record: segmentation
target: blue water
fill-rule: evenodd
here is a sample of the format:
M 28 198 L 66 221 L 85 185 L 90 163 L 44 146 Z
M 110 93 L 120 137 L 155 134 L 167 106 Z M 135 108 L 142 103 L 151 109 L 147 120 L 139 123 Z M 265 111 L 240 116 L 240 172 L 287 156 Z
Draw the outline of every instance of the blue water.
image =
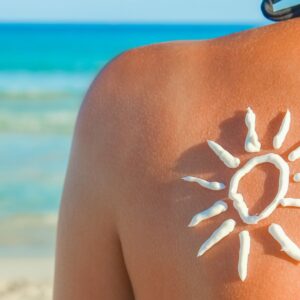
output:
M 111 58 L 128 49 L 143 45 L 174 40 L 199 39 L 214 38 L 247 29 L 251 26 L 233 25 L 192 25 L 186 26 L 175 25 L 169 26 L 153 25 L 43 25 L 1 24 L 0 29 L 0 192 L 0 255 L 23 255 L 52 254 L 56 220 L 74 124 L 80 103 L 89 84 L 95 75 Z

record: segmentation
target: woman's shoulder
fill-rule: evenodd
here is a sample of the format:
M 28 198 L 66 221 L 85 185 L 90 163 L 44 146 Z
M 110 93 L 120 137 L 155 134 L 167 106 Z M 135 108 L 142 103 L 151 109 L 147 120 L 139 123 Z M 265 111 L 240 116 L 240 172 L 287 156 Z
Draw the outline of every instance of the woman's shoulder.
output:
M 79 117 L 86 116 L 88 124 L 92 124 L 110 140 L 115 142 L 120 147 L 112 147 L 111 152 L 121 149 L 129 149 L 126 153 L 132 152 L 135 157 L 137 149 L 133 150 L 133 145 L 139 144 L 143 149 L 144 153 L 156 145 L 160 136 L 172 137 L 171 130 L 178 125 L 179 118 L 188 120 L 190 115 L 197 111 L 203 111 L 204 107 L 223 106 L 225 102 L 230 111 L 234 106 L 240 106 L 242 99 L 247 106 L 249 101 L 260 101 L 262 94 L 266 103 L 274 100 L 274 95 L 279 93 L 284 94 L 287 101 L 298 98 L 298 89 L 292 88 L 300 84 L 300 57 L 300 42 L 294 37 L 300 35 L 300 20 L 292 20 L 282 23 L 263 27 L 216 39 L 205 41 L 183 41 L 157 44 L 130 50 L 123 53 L 111 61 L 99 74 L 91 86 L 82 107 Z M 103 137 L 98 133 L 99 140 L 103 141 Z M 120 159 L 124 159 L 124 153 L 122 153 Z
M 166 82 L 175 81 L 179 78 L 184 79 L 184 76 L 193 76 L 197 73 L 206 71 L 213 72 L 211 65 L 214 61 L 225 63 L 233 63 L 238 60 L 247 62 L 252 59 L 260 60 L 262 64 L 276 63 L 276 60 L 291 60 L 297 65 L 300 48 L 300 20 L 296 19 L 260 27 L 244 31 L 215 39 L 199 41 L 178 41 L 155 44 L 131 49 L 122 53 L 110 61 L 100 72 L 93 86 L 103 85 L 107 85 L 111 91 L 121 86 L 124 92 L 139 92 L 143 89 L 147 89 L 154 92 L 163 86 L 167 88 Z M 235 64 L 233 68 L 240 69 L 241 64 Z
M 119 144 L 109 151 L 119 153 L 122 160 L 126 156 L 117 149 L 127 149 L 126 153 L 132 153 L 135 157 L 137 149 L 132 146 L 138 144 L 145 153 L 160 141 L 157 137 L 166 137 L 170 139 L 173 128 L 177 126 L 180 119 L 187 119 L 197 111 L 213 114 L 212 106 L 224 107 L 224 102 L 230 111 L 235 107 L 249 105 L 249 101 L 260 101 L 262 95 L 266 104 L 270 102 L 274 103 L 274 97 L 280 93 L 285 95 L 285 101 L 292 102 L 299 97 L 297 87 L 300 83 L 300 44 L 294 35 L 300 35 L 300 21 L 293 20 L 285 22 L 235 34 L 227 37 L 206 41 L 184 41 L 151 45 L 130 50 L 123 53 L 111 61 L 99 74 L 92 84 L 84 100 L 79 116 L 79 120 L 84 119 L 82 123 L 92 124 L 98 131 L 98 135 L 101 144 L 105 136 L 109 141 L 108 145 Z

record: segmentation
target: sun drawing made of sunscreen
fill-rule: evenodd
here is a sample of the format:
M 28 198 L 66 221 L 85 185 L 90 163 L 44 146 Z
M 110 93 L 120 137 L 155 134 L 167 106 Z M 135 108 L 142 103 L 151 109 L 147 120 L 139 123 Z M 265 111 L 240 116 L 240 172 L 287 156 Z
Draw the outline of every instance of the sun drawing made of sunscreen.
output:
M 259 155 L 250 159 L 240 168 L 233 175 L 230 180 L 228 191 L 228 196 L 241 219 L 246 224 L 255 224 L 271 215 L 278 206 L 287 207 L 300 207 L 300 199 L 286 197 L 288 190 L 290 175 L 290 171 L 288 163 L 279 154 L 271 153 Z M 273 200 L 258 214 L 254 215 L 250 215 L 247 205 L 242 194 L 238 192 L 240 180 L 257 166 L 266 163 L 274 165 L 279 171 L 278 191 Z M 300 261 L 300 248 L 293 242 L 280 225 L 276 224 L 270 224 L 268 230 L 271 236 L 280 244 L 281 248 L 288 256 L 297 261 Z M 201 246 L 197 256 L 202 256 L 207 251 L 220 241 L 229 235 L 234 229 L 236 225 L 236 221 L 232 219 L 227 219 L 221 224 Z M 261 146 L 258 136 L 255 129 L 256 116 L 252 110 L 248 107 L 245 118 L 245 123 L 248 130 L 244 146 L 246 152 L 256 153 L 260 152 Z M 240 248 L 239 252 L 238 271 L 239 277 L 243 281 L 247 278 L 248 260 L 250 252 L 250 235 L 248 231 L 244 230 L 239 233 Z M 227 203 L 222 200 L 218 200 L 209 208 L 196 214 L 189 223 L 189 227 L 194 227 L 203 221 L 216 216 L 226 211 L 228 207 Z M 240 165 L 240 160 L 216 142 L 209 140 L 208 146 L 224 164 L 227 168 L 238 168 Z M 291 120 L 291 115 L 288 109 L 283 118 L 278 132 L 273 139 L 273 148 L 277 150 L 281 148 L 289 131 Z M 190 176 L 185 176 L 182 179 L 188 182 L 192 182 L 200 185 L 201 187 L 212 190 L 222 190 L 226 188 L 225 184 L 220 182 L 211 182 L 201 178 Z M 291 152 L 288 156 L 288 161 L 293 162 L 300 158 L 300 146 Z M 300 182 L 300 173 L 297 173 L 293 175 L 293 182 Z

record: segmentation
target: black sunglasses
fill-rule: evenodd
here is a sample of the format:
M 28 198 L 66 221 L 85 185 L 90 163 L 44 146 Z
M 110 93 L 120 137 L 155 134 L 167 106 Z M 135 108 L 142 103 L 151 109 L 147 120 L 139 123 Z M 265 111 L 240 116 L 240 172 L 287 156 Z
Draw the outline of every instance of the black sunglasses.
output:
M 278 3 L 282 1 L 283 0 L 264 0 L 262 3 L 261 8 L 262 12 L 266 18 L 267 18 L 273 21 L 282 21 L 298 17 L 300 17 L 300 4 L 286 8 L 278 10 L 276 10 L 274 6 Z

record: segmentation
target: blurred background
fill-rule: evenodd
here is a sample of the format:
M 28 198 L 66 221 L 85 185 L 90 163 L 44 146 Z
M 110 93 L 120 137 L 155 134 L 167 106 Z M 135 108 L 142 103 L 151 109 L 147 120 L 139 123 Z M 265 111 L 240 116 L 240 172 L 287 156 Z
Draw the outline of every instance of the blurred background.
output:
M 91 81 L 99 71 L 111 58 L 125 50 L 142 45 L 173 40 L 192 39 L 206 39 L 221 36 L 266 24 L 260 12 L 260 0 L 211 0 L 207 1 L 201 0 L 63 0 L 31 0 L 23 1 L 11 0 L 1 3 L 0 18 L 0 268 L 0 299 L 44 300 L 50 299 L 53 271 L 55 234 L 58 210 L 68 159 L 73 129 L 80 104 Z

